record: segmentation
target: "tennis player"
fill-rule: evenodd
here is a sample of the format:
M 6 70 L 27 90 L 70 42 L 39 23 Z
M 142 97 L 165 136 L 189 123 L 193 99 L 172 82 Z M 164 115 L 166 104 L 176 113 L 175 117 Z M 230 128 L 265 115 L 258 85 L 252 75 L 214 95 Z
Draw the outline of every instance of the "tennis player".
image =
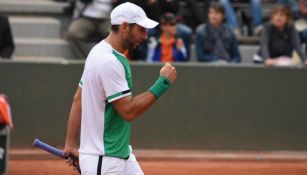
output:
M 64 152 L 68 155 L 79 156 L 79 161 L 82 175 L 144 175 L 133 153 L 130 145 L 130 134 L 131 122 L 142 114 L 153 105 L 162 94 L 166 92 L 175 81 L 177 76 L 175 68 L 171 64 L 167 63 L 160 69 L 160 75 L 155 83 L 145 92 L 133 97 L 131 91 L 133 87 L 132 77 L 129 62 L 123 54 L 127 49 L 133 49 L 139 45 L 143 40 L 147 39 L 147 29 L 156 27 L 158 23 L 148 18 L 143 10 L 138 6 L 132 3 L 127 2 L 120 5 L 113 9 L 111 13 L 111 31 L 108 37 L 93 47 L 87 58 L 82 76 L 76 93 L 73 102 L 69 118 Z M 81 127 L 80 142 L 80 146 L 78 152 L 78 139 Z

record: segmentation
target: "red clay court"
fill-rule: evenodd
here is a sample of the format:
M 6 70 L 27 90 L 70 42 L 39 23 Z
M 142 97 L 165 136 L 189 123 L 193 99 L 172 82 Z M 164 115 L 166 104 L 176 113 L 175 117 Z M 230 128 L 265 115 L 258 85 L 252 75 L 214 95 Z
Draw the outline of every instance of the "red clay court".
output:
M 197 151 L 172 151 L 166 150 L 162 151 L 156 150 L 137 150 L 135 153 L 146 175 L 228 175 L 307 175 L 307 152 L 219 152 Z M 67 166 L 63 160 L 58 159 L 43 152 L 35 150 L 11 150 L 11 160 L 9 164 L 9 175 L 22 175 L 26 174 L 45 175 L 78 175 L 71 168 Z

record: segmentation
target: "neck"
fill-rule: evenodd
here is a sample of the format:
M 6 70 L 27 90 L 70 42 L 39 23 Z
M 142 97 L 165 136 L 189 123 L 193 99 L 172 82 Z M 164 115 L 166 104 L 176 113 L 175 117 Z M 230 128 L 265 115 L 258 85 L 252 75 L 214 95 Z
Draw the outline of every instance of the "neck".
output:
M 211 22 L 212 27 L 215 28 L 215 29 L 220 27 L 222 25 L 220 23 L 212 24 Z
M 285 26 L 276 26 L 277 29 L 281 31 L 285 29 Z
M 174 36 L 172 34 L 168 33 L 163 33 L 164 36 L 168 39 L 172 38 Z
M 118 35 L 120 34 L 118 34 L 111 32 L 105 40 L 108 43 L 117 51 L 121 53 L 124 53 L 126 49 L 124 46 L 122 38 Z

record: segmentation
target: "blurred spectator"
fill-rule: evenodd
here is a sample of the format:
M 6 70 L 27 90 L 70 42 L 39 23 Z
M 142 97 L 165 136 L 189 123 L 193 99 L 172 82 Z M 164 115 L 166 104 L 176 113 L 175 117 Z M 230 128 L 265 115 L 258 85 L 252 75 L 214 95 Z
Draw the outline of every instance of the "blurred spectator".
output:
M 68 28 L 67 34 L 67 38 L 75 50 L 79 57 L 85 58 L 89 52 L 91 47 L 103 38 L 107 36 L 109 32 L 111 26 L 109 17 L 111 11 L 113 7 L 112 4 L 113 0 L 76 0 L 74 4 L 73 19 L 71 23 Z
M 0 58 L 2 58 L 6 59 L 11 58 L 12 55 L 14 50 L 14 44 L 11 30 L 8 18 L 5 16 L 0 16 Z
M 293 52 L 295 49 L 298 54 L 303 62 L 307 65 L 306 56 L 303 52 L 302 49 L 298 32 L 297 32 L 292 21 L 292 14 L 290 8 L 286 6 L 281 5 L 277 5 L 272 12 L 271 18 L 271 22 L 265 25 L 264 30 L 261 35 L 260 42 L 260 50 L 258 55 L 255 55 L 254 60 L 256 62 L 263 62 L 267 65 L 293 65 L 295 64 L 292 58 Z
M 262 13 L 261 0 L 250 0 L 250 4 L 253 26 L 253 30 L 256 35 L 260 33 L 263 28 L 262 23 L 263 25 Z M 220 2 L 224 5 L 226 13 L 226 16 L 227 22 L 231 28 L 235 31 L 236 35 L 240 35 L 241 33 L 239 28 L 239 24 L 233 7 L 230 1 L 231 0 L 220 0 Z
M 305 43 L 305 53 L 307 53 L 307 20 L 306 22 L 307 18 L 307 1 L 304 0 L 300 0 L 299 5 L 300 10 L 302 18 L 300 20 L 296 21 L 296 29 L 301 32 L 302 41 Z
M 303 0 L 300 0 L 299 5 L 300 11 L 303 17 L 306 17 L 307 15 L 307 1 Z
M 209 22 L 208 24 L 202 24 L 197 28 L 196 33 L 196 49 L 197 57 L 198 61 L 207 62 L 217 62 L 215 61 L 224 62 L 231 62 L 238 63 L 242 60 L 239 52 L 238 43 L 235 35 L 232 30 L 228 25 L 223 23 L 225 16 L 225 11 L 223 6 L 219 3 L 211 3 L 208 16 Z
M 11 115 L 11 111 L 7 96 L 5 94 L 1 93 L 0 94 L 0 126 L 7 125 L 12 131 L 13 127 L 13 124 Z
M 277 0 L 277 3 L 282 5 L 286 5 L 290 7 L 292 11 L 292 12 L 293 19 L 297 19 L 299 16 L 299 7 L 297 3 L 298 0 Z
M 177 0 L 134 0 L 133 2 L 142 7 L 146 13 L 148 17 L 154 20 L 159 21 L 162 15 L 166 13 L 172 13 L 176 15 L 178 15 L 179 7 L 179 1 Z M 177 25 L 176 30 L 176 34 L 179 38 L 180 36 L 184 42 L 185 45 L 187 50 L 187 54 L 189 57 L 190 51 L 190 44 L 193 33 L 192 29 L 188 26 L 180 21 L 180 16 L 175 17 L 181 22 L 178 22 Z M 149 37 L 154 36 L 159 36 L 159 27 L 156 28 L 152 29 L 151 28 L 148 32 Z M 142 55 L 146 55 L 148 54 L 144 54 Z
M 99 38 L 105 37 L 109 33 L 110 27 L 110 23 L 109 16 L 112 9 L 112 1 L 110 0 L 77 0 L 76 3 L 74 12 L 73 17 L 74 19 L 70 25 L 68 29 L 68 37 L 71 39 L 89 40 L 92 37 L 97 37 L 97 33 Z
M 185 23 L 193 29 L 194 29 L 199 25 L 203 23 L 207 23 L 208 19 L 207 17 L 208 13 L 209 5 L 210 7 L 211 0 L 205 0 L 207 1 L 199 0 L 185 0 L 186 4 L 186 8 L 187 14 L 183 15 L 183 17 L 182 17 Z
M 161 34 L 158 38 L 151 37 L 150 40 L 148 54 L 148 61 L 159 62 L 165 62 L 184 61 L 187 59 L 187 55 L 186 48 L 182 39 L 176 37 L 176 20 L 175 16 L 171 13 L 165 13 L 167 14 L 163 15 L 160 21 L 161 29 Z
M 301 19 L 300 19 L 295 22 L 295 26 L 296 28 L 300 33 L 301 39 L 305 45 L 305 53 L 307 53 L 307 1 L 303 0 L 300 0 L 299 5 L 299 7 L 301 15 Z

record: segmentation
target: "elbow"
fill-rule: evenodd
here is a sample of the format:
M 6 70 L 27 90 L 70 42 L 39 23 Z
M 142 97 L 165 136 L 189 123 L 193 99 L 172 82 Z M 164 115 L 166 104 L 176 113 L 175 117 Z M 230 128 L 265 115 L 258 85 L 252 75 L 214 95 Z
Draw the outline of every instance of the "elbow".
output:
M 123 117 L 125 121 L 130 122 L 134 120 L 134 119 L 138 117 L 139 113 L 138 115 L 138 112 L 132 109 L 127 109 L 124 111 L 119 112 L 122 117 Z
M 133 114 L 131 113 L 127 113 L 121 116 L 123 117 L 125 121 L 130 122 L 132 121 L 137 117 Z

